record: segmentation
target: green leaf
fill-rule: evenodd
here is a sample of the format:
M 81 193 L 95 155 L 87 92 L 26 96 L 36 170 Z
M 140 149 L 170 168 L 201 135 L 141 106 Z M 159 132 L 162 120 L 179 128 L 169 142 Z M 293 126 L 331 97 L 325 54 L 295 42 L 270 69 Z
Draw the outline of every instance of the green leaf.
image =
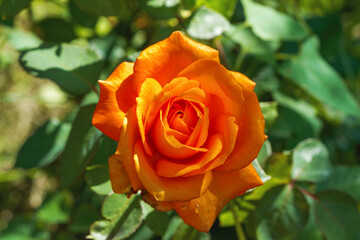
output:
M 258 55 L 262 59 L 268 62 L 274 62 L 274 53 L 276 49 L 279 45 L 279 42 L 267 41 L 263 40 L 254 34 L 250 27 L 245 27 L 242 25 L 232 25 L 225 33 L 231 40 L 235 42 L 241 46 L 243 51 L 250 54 Z
M 69 225 L 69 230 L 74 233 L 88 233 L 90 227 L 93 222 L 100 218 L 101 218 L 97 208 L 93 205 L 89 203 L 82 203 L 75 210 L 74 216 L 72 217 L 72 221 L 70 227 Z
M 57 120 L 50 120 L 35 131 L 33 135 L 27 139 L 27 140 L 21 148 L 19 152 L 14 166 L 27 169 L 35 167 L 40 167 L 49 164 L 55 160 L 63 152 L 65 147 L 66 141 L 69 135 L 71 127 L 69 123 L 61 123 Z
M 269 140 L 266 140 L 263 145 L 256 159 L 262 167 L 264 167 L 267 159 L 271 156 L 272 152 L 272 149 L 271 144 Z
M 79 7 L 75 2 L 74 0 L 70 0 L 69 3 L 69 11 L 73 20 L 77 23 L 85 27 L 92 28 L 94 28 L 97 22 L 98 18 L 98 17 L 88 13 L 79 8 Z
M 255 211 L 256 222 L 257 224 L 256 235 L 258 240 L 267 239 L 295 239 L 300 235 L 306 224 L 308 217 L 308 210 L 309 208 L 306 200 L 299 190 L 293 188 L 289 185 L 275 187 L 267 192 L 260 201 Z
M 359 202 L 360 200 L 360 166 L 336 166 L 330 176 L 324 181 L 318 184 L 317 183 L 317 187 L 318 191 L 324 190 L 328 190 L 332 189 L 342 191 L 347 193 Z
M 310 240 L 308 239 L 315 240 L 323 240 L 323 237 L 321 233 L 319 228 L 317 226 L 315 220 L 314 212 L 314 208 L 312 207 L 310 207 L 309 212 L 309 216 L 308 220 L 304 229 L 297 240 Z M 305 198 L 307 199 L 310 206 L 312 206 L 314 199 L 313 199 L 307 195 L 309 197 Z
M 9 33 L 7 37 L 9 41 L 14 48 L 19 51 L 37 47 L 42 43 L 42 40 L 36 35 L 32 32 L 21 30 L 23 29 L 13 28 Z
M 20 240 L 18 239 L 25 240 L 47 240 L 51 238 L 50 233 L 51 232 L 47 231 L 43 228 L 39 228 L 38 224 L 34 215 L 30 216 L 24 214 L 20 215 L 20 214 L 16 216 L 15 215 L 13 220 L 9 223 L 8 223 L 6 228 L 1 231 L 1 240 Z
M 70 44 L 63 43 L 58 45 L 44 46 L 26 51 L 23 52 L 20 57 L 20 63 L 26 71 L 37 77 L 48 78 L 57 83 L 63 90 L 73 94 L 84 94 L 94 87 L 97 82 L 102 67 L 101 58 L 96 53 L 95 51 L 87 47 L 82 47 Z
M 174 240 L 184 240 L 182 239 L 191 240 L 210 240 L 211 238 L 209 233 L 207 233 L 201 232 L 190 226 L 182 222 L 183 223 L 180 223 L 175 233 L 171 239 Z
M 103 135 L 100 140 L 100 145 L 98 150 L 92 162 L 91 161 L 91 165 L 96 165 L 98 164 L 103 165 L 107 165 L 109 157 L 113 155 L 115 153 L 116 149 L 118 143 L 105 135 Z
M 317 225 L 328 240 L 335 240 L 342 239 L 353 240 L 360 239 L 360 233 L 359 229 L 360 223 L 360 216 L 357 204 L 349 195 L 336 191 L 326 191 L 317 195 L 317 197 L 314 202 L 314 206 L 315 220 Z
M 234 13 L 235 8 L 237 3 L 237 0 L 221 0 L 223 1 L 215 0 L 207 0 L 206 2 L 206 6 L 220 13 L 228 18 L 230 18 Z
M 191 18 L 187 30 L 188 34 L 192 37 L 199 39 L 211 39 L 216 37 L 220 35 L 230 27 L 230 24 L 228 20 L 220 14 L 216 12 L 205 7 L 200 7 L 194 14 Z
M 46 199 L 41 207 L 37 210 L 36 215 L 39 220 L 42 221 L 47 224 L 54 224 L 65 223 L 69 221 L 70 217 L 70 210 L 72 203 L 72 197 L 70 193 L 70 192 L 65 191 L 61 191 L 51 195 Z
M 268 181 L 271 177 L 268 175 L 266 173 L 256 158 L 252 163 L 253 166 L 263 182 L 264 183 Z
M 179 7 L 180 0 L 140 0 L 139 2 L 141 7 L 152 17 L 156 19 L 164 19 L 175 18 L 177 13 L 178 5 Z
M 301 116 L 301 118 L 309 124 L 311 128 L 312 136 L 319 136 L 321 130 L 323 125 L 321 121 L 317 116 L 317 114 L 316 110 L 313 106 L 306 102 L 300 99 L 296 100 L 285 95 L 278 91 L 277 91 L 273 93 L 274 100 L 275 99 L 279 104 L 280 105 L 285 107 L 289 109 L 290 109 Z
M 30 1 L 32 0 L 3 0 L 1 1 L 0 2 L 0 16 L 2 20 L 8 19 L 13 17 L 17 14 L 22 10 L 30 5 Z
M 82 107 L 81 107 L 75 119 L 62 157 L 61 168 L 61 183 L 63 187 L 69 186 L 82 172 L 89 161 L 93 159 L 96 153 L 99 143 L 99 139 L 102 133 L 92 126 L 91 120 L 93 113 L 95 109 L 96 105 L 87 105 Z
M 318 137 L 320 133 L 322 126 L 322 122 L 317 118 L 315 109 L 309 104 L 302 100 L 296 100 L 291 98 L 284 95 L 279 92 L 276 92 L 272 95 L 279 104 L 278 111 L 279 116 L 271 127 L 271 131 L 268 133 L 273 143 L 278 143 L 282 141 L 286 149 L 290 149 L 295 147 L 297 143 L 311 137 Z
M 314 139 L 309 139 L 302 142 L 297 145 L 293 152 L 293 164 L 291 172 L 291 176 L 293 180 L 302 181 L 319 182 L 323 180 L 329 176 L 332 170 L 330 161 L 329 160 L 329 153 L 325 145 L 321 141 Z
M 265 167 L 266 173 L 273 177 L 281 179 L 286 179 L 286 180 L 290 179 L 291 160 L 288 152 L 284 153 L 274 153 L 269 157 L 271 158 L 267 159 Z
M 38 23 L 39 28 L 41 28 L 42 36 L 42 37 L 46 42 L 59 43 L 64 42 L 68 42 L 76 38 L 75 32 L 73 28 L 72 24 L 71 24 L 63 19 L 59 18 L 47 18 L 42 21 Z
M 87 168 L 85 174 L 85 179 L 90 189 L 99 195 L 105 195 L 109 194 L 112 190 L 111 184 L 109 176 L 109 169 L 107 164 L 105 165 L 95 165 L 88 167 Z
M 102 215 L 109 220 L 104 220 L 98 221 L 93 224 L 90 229 L 90 233 L 92 238 L 98 240 L 112 239 L 115 240 L 124 239 L 128 237 L 140 226 L 142 219 L 142 212 L 140 204 L 138 195 L 133 195 L 129 200 L 126 195 L 120 194 L 113 194 L 106 198 L 103 204 L 102 211 Z
M 325 106 L 329 106 L 346 114 L 358 117 L 360 117 L 360 106 L 347 88 L 339 75 L 320 55 L 318 51 L 319 45 L 319 40 L 315 37 L 309 38 L 303 45 L 299 57 L 284 63 L 279 69 L 282 74 L 292 80 L 316 99 L 322 102 Z
M 77 5 L 78 5 L 80 9 L 94 15 L 113 16 L 121 17 L 122 13 L 124 12 L 124 8 L 125 4 L 124 1 L 114 0 L 105 0 L 107 1 L 99 0 L 74 0 Z
M 260 107 L 265 119 L 265 132 L 267 132 L 271 127 L 271 126 L 275 121 L 278 117 L 278 109 L 277 111 L 278 103 L 276 102 L 260 102 Z
M 166 232 L 170 221 L 170 217 L 168 213 L 166 212 L 157 211 L 147 204 L 143 202 L 141 202 L 142 203 L 141 205 L 143 209 L 144 215 L 143 217 L 146 225 L 152 230 L 155 234 L 163 236 Z
M 293 18 L 274 9 L 255 2 L 252 0 L 242 0 L 243 5 L 246 19 L 252 27 L 255 34 L 265 40 L 300 40 L 304 38 L 307 34 L 307 32 L 303 26 Z

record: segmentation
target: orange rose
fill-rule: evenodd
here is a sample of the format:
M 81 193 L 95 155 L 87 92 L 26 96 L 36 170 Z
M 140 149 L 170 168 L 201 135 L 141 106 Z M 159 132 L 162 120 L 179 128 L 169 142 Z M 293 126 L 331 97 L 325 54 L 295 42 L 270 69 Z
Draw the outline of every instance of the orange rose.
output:
M 266 137 L 264 133 L 264 120 L 257 97 L 253 91 L 256 84 L 240 73 L 228 71 L 219 63 L 218 51 L 185 37 L 181 32 L 174 32 L 170 37 L 145 49 L 134 63 L 121 63 L 106 81 L 100 81 L 100 99 L 93 117 L 93 124 L 106 135 L 119 142 L 115 155 L 109 158 L 110 177 L 114 192 L 131 194 L 140 190 L 144 200 L 155 208 L 164 211 L 174 209 L 186 223 L 201 231 L 208 232 L 221 210 L 232 198 L 244 194 L 247 190 L 263 184 L 251 163 L 256 157 Z

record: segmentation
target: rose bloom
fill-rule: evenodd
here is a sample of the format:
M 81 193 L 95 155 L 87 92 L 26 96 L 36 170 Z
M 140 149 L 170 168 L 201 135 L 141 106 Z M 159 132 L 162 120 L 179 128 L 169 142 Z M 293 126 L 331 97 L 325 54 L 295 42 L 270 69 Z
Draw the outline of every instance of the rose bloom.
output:
M 217 51 L 205 45 L 196 42 L 186 37 L 180 32 L 174 32 L 170 37 L 145 49 L 133 63 L 124 62 L 120 64 L 106 81 L 99 81 L 100 89 L 100 98 L 93 117 L 93 125 L 108 136 L 119 143 L 114 155 L 109 158 L 110 177 L 113 191 L 130 195 L 140 190 L 144 201 L 161 211 L 175 210 L 186 223 L 203 232 L 208 232 L 223 207 L 233 198 L 243 194 L 248 190 L 263 184 L 251 163 L 257 156 L 266 137 L 264 133 L 264 120 L 257 97 L 254 92 L 255 83 L 240 73 L 227 70 L 220 63 Z

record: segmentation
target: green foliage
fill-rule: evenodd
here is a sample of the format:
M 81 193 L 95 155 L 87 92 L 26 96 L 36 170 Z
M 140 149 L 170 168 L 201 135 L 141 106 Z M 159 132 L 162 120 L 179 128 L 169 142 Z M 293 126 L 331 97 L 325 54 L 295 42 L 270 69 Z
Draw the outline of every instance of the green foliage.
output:
M 359 164 L 360 128 L 360 40 L 359 25 L 360 7 L 357 1 L 228 0 L 106 0 L 32 0 L 0 0 L 0 137 L 0 239 L 10 240 L 19 239 L 31 240 L 116 239 L 146 240 L 163 239 L 293 239 L 299 240 L 316 239 L 359 239 L 360 169 Z M 185 224 L 175 211 L 161 212 L 142 201 L 140 193 L 127 196 L 112 192 L 107 159 L 116 151 L 117 142 L 103 135 L 92 126 L 91 120 L 99 95 L 98 80 L 107 78 L 120 62 L 134 61 L 141 51 L 151 44 L 162 40 L 177 30 L 218 50 L 221 62 L 226 68 L 243 73 L 257 83 L 255 88 L 265 120 L 265 131 L 268 137 L 253 164 L 264 184 L 231 201 L 223 210 L 209 233 L 202 233 Z
M 205 7 L 202 7 L 195 12 L 190 21 L 187 31 L 189 35 L 195 38 L 202 39 L 211 39 L 216 37 L 223 33 L 223 32 L 229 28 L 230 24 L 227 19 L 220 14 Z
M 92 88 L 94 88 L 99 76 L 101 69 L 101 59 L 93 50 L 87 47 L 82 47 L 70 44 L 62 43 L 64 44 L 44 46 L 23 52 L 20 57 L 20 63 L 24 69 L 35 76 L 43 78 L 49 78 L 58 84 L 63 90 L 73 94 L 83 94 L 87 92 Z

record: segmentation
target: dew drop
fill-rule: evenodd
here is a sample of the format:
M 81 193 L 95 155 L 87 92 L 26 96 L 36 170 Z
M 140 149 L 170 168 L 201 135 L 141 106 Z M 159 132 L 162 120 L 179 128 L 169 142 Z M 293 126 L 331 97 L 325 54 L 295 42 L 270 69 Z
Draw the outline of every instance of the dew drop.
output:
M 198 204 L 195 206 L 195 213 L 199 213 L 200 212 L 200 208 Z

